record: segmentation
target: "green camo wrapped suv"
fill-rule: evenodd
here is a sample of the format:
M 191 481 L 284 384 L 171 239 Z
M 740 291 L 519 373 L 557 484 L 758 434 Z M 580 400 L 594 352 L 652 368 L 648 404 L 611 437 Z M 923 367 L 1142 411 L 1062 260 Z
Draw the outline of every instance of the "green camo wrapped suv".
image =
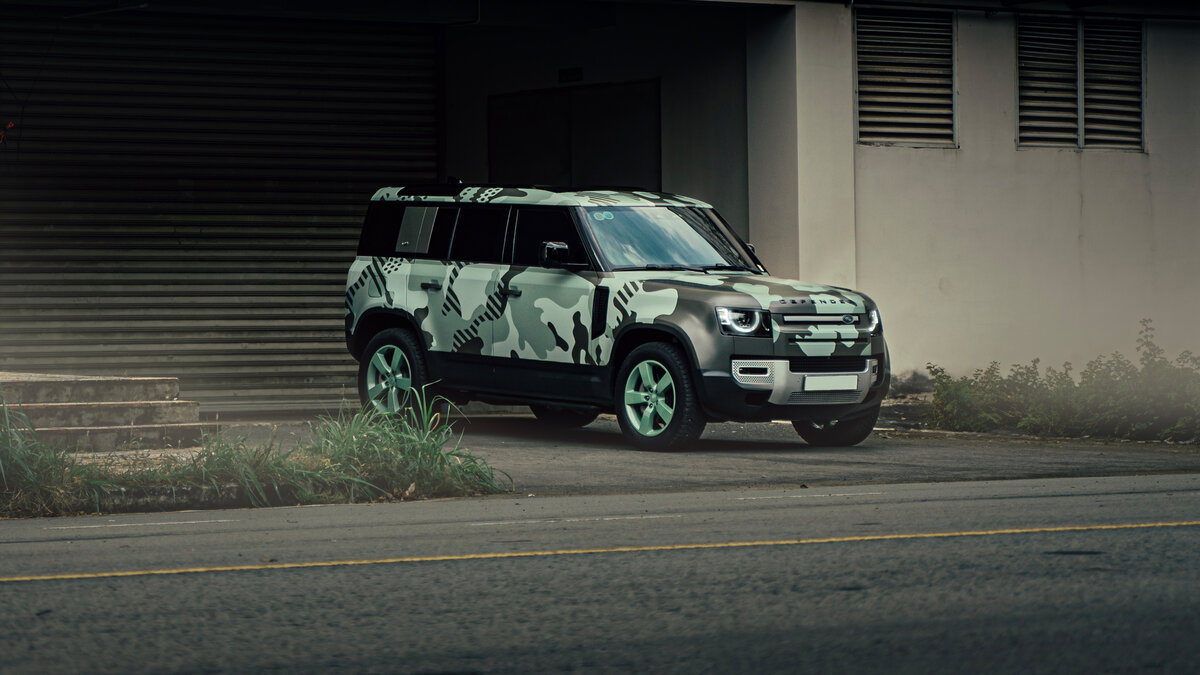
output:
M 879 313 L 871 298 L 851 290 L 772 277 L 711 206 L 687 197 L 651 192 L 439 185 L 379 189 L 369 205 L 356 257 L 347 278 L 345 326 L 348 349 L 359 362 L 358 391 L 363 402 L 389 414 L 403 409 L 410 390 L 428 385 L 451 400 L 529 405 L 540 421 L 561 427 L 582 426 L 602 412 L 614 412 L 626 437 L 638 447 L 657 450 L 684 449 L 699 436 L 707 421 L 791 420 L 801 438 L 814 445 L 854 445 L 870 435 L 889 384 L 889 361 Z

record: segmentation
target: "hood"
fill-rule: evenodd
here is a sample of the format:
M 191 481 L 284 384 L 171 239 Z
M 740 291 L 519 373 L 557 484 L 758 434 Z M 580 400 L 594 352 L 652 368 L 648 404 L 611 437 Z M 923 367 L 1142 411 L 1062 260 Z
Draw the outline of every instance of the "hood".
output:
M 642 278 L 649 289 L 657 284 L 678 289 L 684 295 L 687 289 L 694 289 L 695 294 L 703 294 L 720 304 L 768 309 L 775 313 L 800 314 L 864 314 L 875 306 L 866 295 L 848 289 L 776 277 L 747 274 L 726 274 L 681 271 L 677 272 L 648 272 Z M 714 298 L 715 294 L 726 297 Z

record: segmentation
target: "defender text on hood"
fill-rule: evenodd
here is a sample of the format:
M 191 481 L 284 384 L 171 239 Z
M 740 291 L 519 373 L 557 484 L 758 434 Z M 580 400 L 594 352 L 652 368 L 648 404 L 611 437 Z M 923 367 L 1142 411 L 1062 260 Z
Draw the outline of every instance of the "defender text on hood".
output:
M 791 420 L 802 438 L 816 445 L 854 445 L 870 435 L 889 382 L 889 365 L 879 312 L 869 297 L 852 290 L 771 277 L 752 252 L 709 205 L 683 196 L 638 191 L 442 186 L 379 189 L 370 202 L 355 261 L 349 271 L 346 296 L 346 344 L 359 363 L 360 399 L 387 414 L 404 409 L 412 389 L 425 387 L 452 400 L 529 405 L 541 422 L 562 427 L 583 426 L 602 412 L 614 412 L 627 439 L 640 447 L 659 450 L 683 449 L 698 437 L 707 421 Z

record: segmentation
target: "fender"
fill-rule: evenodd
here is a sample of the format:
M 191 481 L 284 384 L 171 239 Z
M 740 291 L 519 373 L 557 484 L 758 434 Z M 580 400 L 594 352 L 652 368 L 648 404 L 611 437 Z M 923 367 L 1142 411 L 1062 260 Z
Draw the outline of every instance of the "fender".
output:
M 355 319 L 353 315 L 346 315 L 346 340 L 347 348 L 356 360 L 360 359 L 367 344 L 374 335 L 383 329 L 397 327 L 406 327 L 412 330 L 424 344 L 425 348 L 429 347 L 420 329 L 419 323 L 413 315 L 405 310 L 380 307 L 375 307 L 367 310 Z

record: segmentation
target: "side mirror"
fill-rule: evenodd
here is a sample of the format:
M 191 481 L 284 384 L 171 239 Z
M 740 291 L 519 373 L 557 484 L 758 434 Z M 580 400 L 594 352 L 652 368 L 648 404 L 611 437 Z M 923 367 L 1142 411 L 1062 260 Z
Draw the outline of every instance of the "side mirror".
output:
M 756 254 L 756 250 L 754 245 L 748 242 L 745 243 L 745 244 L 747 248 L 750 252 L 752 254 Z
M 569 256 L 569 247 L 564 242 L 552 241 L 544 241 L 539 252 L 539 265 L 546 268 L 559 268 L 564 267 Z

